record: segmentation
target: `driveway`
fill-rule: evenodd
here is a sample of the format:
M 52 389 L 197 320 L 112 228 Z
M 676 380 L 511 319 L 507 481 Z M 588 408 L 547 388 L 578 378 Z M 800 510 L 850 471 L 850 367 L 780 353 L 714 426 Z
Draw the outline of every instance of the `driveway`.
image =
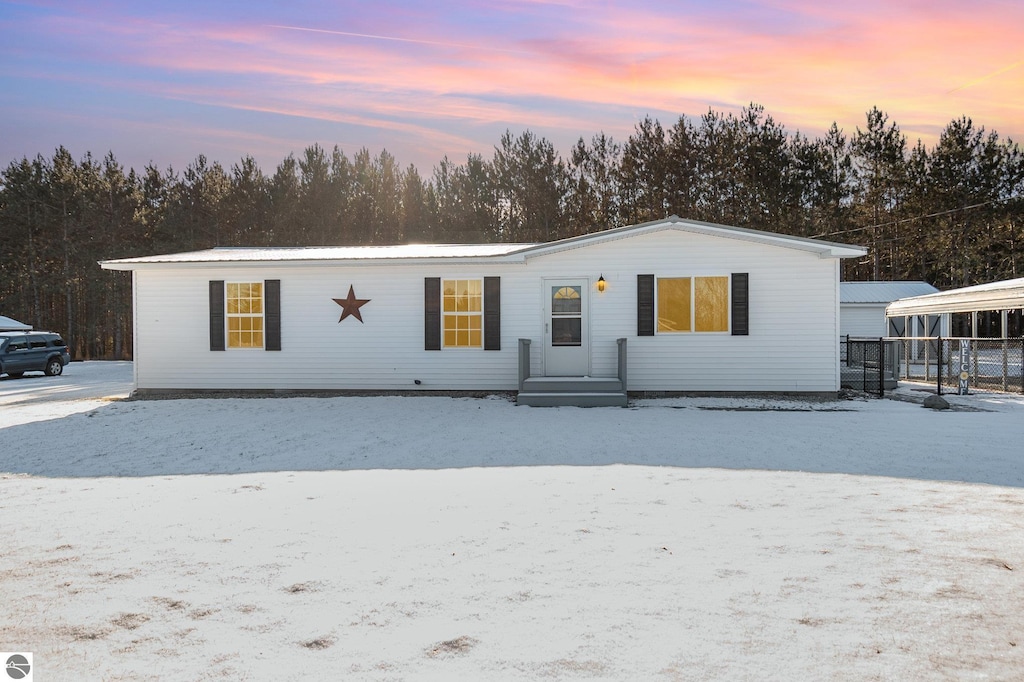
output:
M 54 377 L 45 376 L 41 373 L 30 373 L 19 379 L 13 379 L 6 376 L 0 377 L 0 428 L 20 424 L 60 417 L 89 410 L 109 401 L 127 397 L 133 389 L 133 371 L 131 361 L 89 361 L 85 362 L 74 362 L 66 366 L 62 375 Z

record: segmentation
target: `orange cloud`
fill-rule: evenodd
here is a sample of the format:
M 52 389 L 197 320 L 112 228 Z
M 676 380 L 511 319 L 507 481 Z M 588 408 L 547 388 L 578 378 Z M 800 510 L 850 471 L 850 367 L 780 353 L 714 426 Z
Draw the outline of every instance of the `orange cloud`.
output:
M 642 5 L 576 1 L 508 0 L 472 8 L 479 16 L 489 11 L 522 21 L 481 27 L 473 22 L 399 22 L 385 31 L 374 29 L 368 14 L 349 25 L 185 23 L 162 19 L 109 20 L 100 12 L 51 20 L 49 29 L 66 37 L 82 55 L 125 68 L 117 80 L 106 74 L 93 78 L 157 95 L 230 109 L 264 112 L 371 128 L 460 150 L 480 148 L 472 130 L 502 126 L 564 131 L 585 137 L 599 130 L 628 133 L 632 121 L 621 119 L 624 111 L 700 115 L 710 107 L 737 109 L 753 101 L 761 104 L 788 129 L 815 134 L 836 121 L 849 131 L 863 123 L 864 112 L 877 104 L 912 137 L 930 139 L 949 121 L 966 113 L 979 124 L 1021 137 L 1024 133 L 1024 53 L 1024 7 L 1015 4 L 961 5 L 944 0 L 927 7 L 871 0 L 851 6 L 784 0 L 747 4 L 739 14 L 715 5 L 688 4 L 686 12 Z

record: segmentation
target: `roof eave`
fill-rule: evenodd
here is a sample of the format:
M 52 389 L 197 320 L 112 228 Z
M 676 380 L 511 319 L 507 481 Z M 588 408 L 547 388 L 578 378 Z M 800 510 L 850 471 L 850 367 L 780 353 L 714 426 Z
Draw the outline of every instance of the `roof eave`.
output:
M 749 229 L 681 219 L 677 215 L 670 218 L 616 228 L 541 244 L 525 248 L 522 253 L 528 258 L 569 250 L 596 243 L 601 243 L 664 230 L 678 230 L 770 245 L 816 253 L 822 258 L 842 258 L 861 257 L 867 254 L 867 249 L 863 247 L 791 236 Z
M 131 259 L 104 261 L 98 262 L 102 269 L 116 271 L 131 271 L 170 267 L 181 268 L 234 268 L 272 265 L 278 267 L 337 266 L 341 265 L 355 267 L 385 265 L 401 266 L 412 265 L 436 265 L 442 263 L 457 262 L 461 264 L 489 264 L 525 262 L 525 257 L 515 252 L 496 256 L 453 256 L 390 258 L 349 258 L 285 259 L 203 260 L 184 260 L 162 261 L 139 259 Z

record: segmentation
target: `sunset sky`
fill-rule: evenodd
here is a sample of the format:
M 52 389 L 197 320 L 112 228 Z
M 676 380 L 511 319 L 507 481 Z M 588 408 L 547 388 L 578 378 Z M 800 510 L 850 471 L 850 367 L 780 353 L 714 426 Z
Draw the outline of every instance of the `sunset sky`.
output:
M 835 121 L 849 134 L 865 124 L 865 111 L 876 105 L 901 127 L 912 146 L 919 137 L 930 146 L 950 120 L 965 115 L 1005 138 L 1024 139 L 1024 3 L 1019 0 L 872 0 L 841 2 L 822 0 L 602 0 L 475 0 L 275 1 L 265 0 L 85 1 L 0 1 L 0 164 L 66 146 L 76 158 L 113 152 L 121 163 L 140 169 L 149 161 L 180 170 L 200 153 L 228 167 L 250 153 L 269 175 L 284 157 L 315 142 L 353 154 L 364 145 L 374 154 L 385 148 L 403 165 L 414 163 L 425 177 L 444 155 L 460 163 L 471 151 L 489 158 L 503 131 L 529 129 L 551 140 L 564 156 L 577 139 L 603 131 L 624 142 L 637 121 L 650 114 L 668 127 L 682 115 L 698 117 L 710 109 L 732 113 L 755 101 L 790 131 L 817 137 Z

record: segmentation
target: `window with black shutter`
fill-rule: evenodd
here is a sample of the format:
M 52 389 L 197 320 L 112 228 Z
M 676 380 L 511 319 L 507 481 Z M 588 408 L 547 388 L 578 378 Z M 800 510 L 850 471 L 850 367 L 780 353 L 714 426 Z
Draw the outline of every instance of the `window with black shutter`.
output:
M 501 349 L 500 277 L 479 278 L 425 278 L 424 309 L 424 346 L 426 350 L 436 350 L 456 348 L 477 349 L 492 351 Z

